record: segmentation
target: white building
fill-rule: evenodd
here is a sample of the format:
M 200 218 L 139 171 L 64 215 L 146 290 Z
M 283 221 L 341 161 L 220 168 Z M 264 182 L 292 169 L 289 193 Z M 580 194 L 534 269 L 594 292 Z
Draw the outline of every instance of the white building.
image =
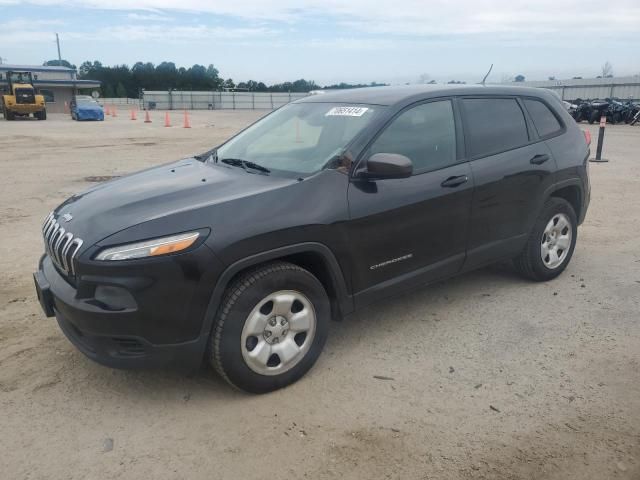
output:
M 93 80 L 79 80 L 75 70 L 70 68 L 58 66 L 43 66 L 0 64 L 0 91 L 7 89 L 7 72 L 12 71 L 24 71 L 32 73 L 34 80 L 34 86 L 40 94 L 44 95 L 47 106 L 48 113 L 64 113 L 64 102 L 69 103 L 75 93 L 89 93 L 93 90 L 100 88 L 100 82 Z

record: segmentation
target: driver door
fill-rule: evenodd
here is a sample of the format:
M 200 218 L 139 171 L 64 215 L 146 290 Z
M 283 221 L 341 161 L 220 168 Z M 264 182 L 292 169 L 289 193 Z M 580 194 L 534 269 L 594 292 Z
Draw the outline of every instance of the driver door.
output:
M 391 153 L 405 155 L 413 164 L 413 175 L 403 179 L 366 180 L 352 179 L 348 192 L 350 219 L 348 230 L 351 248 L 353 289 L 359 306 L 386 295 L 457 273 L 463 265 L 469 225 L 473 185 L 472 175 L 468 163 L 458 161 L 456 126 L 453 101 L 440 99 L 411 106 L 398 114 L 378 135 L 365 153 L 364 159 L 375 153 Z

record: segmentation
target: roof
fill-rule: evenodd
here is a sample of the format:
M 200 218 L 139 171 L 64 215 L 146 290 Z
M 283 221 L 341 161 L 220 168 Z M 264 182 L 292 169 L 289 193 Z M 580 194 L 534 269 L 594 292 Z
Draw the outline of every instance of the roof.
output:
M 407 100 L 452 95 L 477 95 L 481 94 L 506 95 L 522 95 L 541 96 L 545 95 L 545 90 L 518 86 L 484 86 L 479 84 L 473 85 L 448 85 L 417 85 L 395 86 L 368 87 L 329 92 L 323 95 L 312 95 L 296 101 L 296 103 L 329 103 L 338 102 L 370 104 L 388 106 Z
M 58 80 L 54 79 L 50 80 L 47 79 L 43 80 L 34 80 L 32 85 L 39 87 L 55 86 L 66 87 L 91 88 L 98 88 L 101 86 L 101 82 L 96 80 Z M 0 79 L 0 85 L 6 85 L 7 81 L 3 79 Z
M 61 66 L 40 66 L 28 65 L 6 64 L 2 63 L 4 64 L 0 64 L 0 70 L 13 71 L 22 71 L 41 72 L 50 71 L 71 72 L 75 72 L 75 69 L 67 67 Z

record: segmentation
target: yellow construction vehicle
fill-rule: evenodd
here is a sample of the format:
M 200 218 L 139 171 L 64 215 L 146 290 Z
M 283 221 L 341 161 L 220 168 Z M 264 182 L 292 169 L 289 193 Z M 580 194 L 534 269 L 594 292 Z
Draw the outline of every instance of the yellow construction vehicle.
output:
M 2 94 L 0 106 L 2 107 L 3 115 L 6 120 L 14 120 L 16 116 L 28 116 L 32 114 L 39 120 L 46 120 L 46 107 L 44 97 L 37 94 L 33 84 L 33 78 L 31 72 L 21 72 L 7 71 L 6 78 L 8 87 L 7 91 Z

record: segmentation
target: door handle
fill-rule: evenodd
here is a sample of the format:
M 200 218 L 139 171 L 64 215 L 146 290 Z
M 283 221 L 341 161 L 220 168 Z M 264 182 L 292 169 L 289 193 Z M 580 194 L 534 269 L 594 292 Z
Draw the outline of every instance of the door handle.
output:
M 536 165 L 540 165 L 549 160 L 549 155 L 545 154 L 541 154 L 534 156 L 530 161 L 530 163 Z
M 459 186 L 467 182 L 468 180 L 468 176 L 466 175 L 462 175 L 458 176 L 453 176 L 448 178 L 441 183 L 441 187 L 445 187 L 452 188 Z

